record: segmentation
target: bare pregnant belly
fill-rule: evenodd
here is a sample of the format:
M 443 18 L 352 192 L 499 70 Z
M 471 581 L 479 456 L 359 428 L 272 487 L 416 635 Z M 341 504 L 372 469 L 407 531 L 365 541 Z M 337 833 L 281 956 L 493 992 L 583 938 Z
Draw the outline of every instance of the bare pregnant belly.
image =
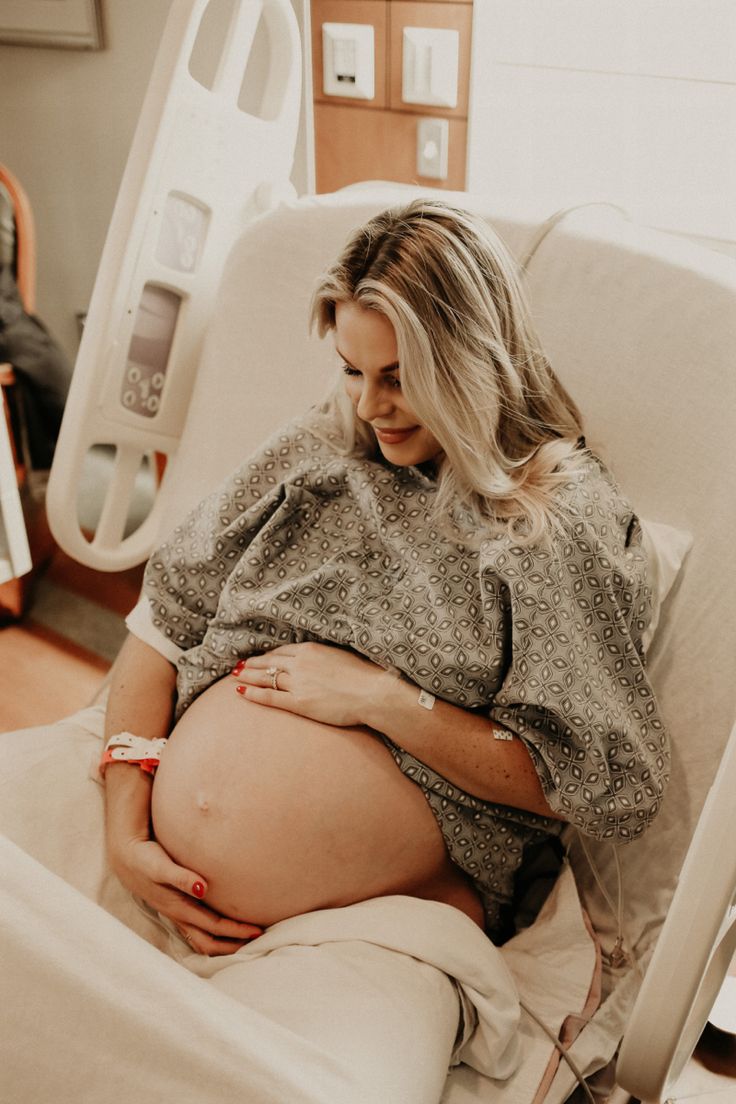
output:
M 391 893 L 403 893 L 453 903 L 482 925 L 482 908 L 470 881 L 449 859 L 437 823 L 420 789 L 400 772 L 384 743 L 367 729 L 337 728 L 248 702 L 236 694 L 230 677 L 214 684 L 193 703 L 174 729 L 155 777 L 152 801 L 154 835 L 175 861 L 203 875 L 208 882 L 207 904 L 227 915 L 265 925 L 296 914 Z

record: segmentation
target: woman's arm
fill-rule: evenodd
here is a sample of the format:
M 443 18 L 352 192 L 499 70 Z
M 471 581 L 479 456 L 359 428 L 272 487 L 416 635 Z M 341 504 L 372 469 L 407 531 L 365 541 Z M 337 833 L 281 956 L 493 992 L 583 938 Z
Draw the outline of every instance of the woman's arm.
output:
M 484 800 L 510 806 L 555 819 L 561 818 L 548 804 L 529 752 L 521 740 L 485 717 L 438 699 L 429 710 L 418 704 L 419 690 L 415 685 L 381 671 L 376 680 L 376 687 L 363 706 L 364 723 L 378 731 L 461 789 Z
M 172 724 L 176 678 L 175 669 L 164 657 L 136 637 L 129 634 L 114 665 L 105 723 L 105 739 L 124 731 L 151 740 L 168 736 Z M 150 803 L 153 777 L 124 763 L 110 763 L 105 771 L 106 827 L 108 850 L 112 860 L 130 838 L 150 839 Z
M 198 902 L 208 889 L 204 877 L 175 863 L 151 836 L 150 816 L 152 777 L 133 764 L 121 762 L 107 764 L 105 775 L 106 835 L 109 863 L 123 885 L 163 915 L 172 920 L 194 950 L 211 955 L 232 953 L 262 931 L 259 927 L 223 917 Z M 168 736 L 172 723 L 176 676 L 174 667 L 154 649 L 131 634 L 127 639 L 115 665 L 106 717 L 106 738 L 124 731 L 150 740 Z
M 365 725 L 383 734 L 454 784 L 481 799 L 560 819 L 548 804 L 528 750 L 521 741 L 487 718 L 437 699 L 431 711 L 418 704 L 419 688 L 351 652 L 323 644 L 309 643 L 279 647 L 265 655 L 250 658 L 237 671 L 236 679 L 248 700 L 298 713 L 316 720 L 339 725 Z M 278 667 L 277 690 L 271 689 L 267 670 Z

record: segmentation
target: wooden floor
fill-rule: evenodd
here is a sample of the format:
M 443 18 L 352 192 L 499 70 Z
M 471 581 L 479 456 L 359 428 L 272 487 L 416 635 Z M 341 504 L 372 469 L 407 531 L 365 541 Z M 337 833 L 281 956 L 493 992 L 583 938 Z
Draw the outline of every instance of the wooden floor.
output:
M 34 618 L 33 595 L 30 608 L 21 620 L 0 628 L 0 732 L 56 721 L 89 704 L 101 686 L 110 667 L 110 661 Z M 135 603 L 140 589 L 142 569 L 110 574 L 93 571 L 76 563 L 57 550 L 42 576 L 65 594 L 69 607 L 73 611 L 75 598 L 95 605 L 122 620 Z
M 109 663 L 77 647 L 45 627 L 28 622 L 16 626 L 12 625 L 0 629 L 0 670 L 2 674 L 2 693 L 0 697 L 0 731 L 8 731 L 58 720 L 90 703 L 105 677 Z

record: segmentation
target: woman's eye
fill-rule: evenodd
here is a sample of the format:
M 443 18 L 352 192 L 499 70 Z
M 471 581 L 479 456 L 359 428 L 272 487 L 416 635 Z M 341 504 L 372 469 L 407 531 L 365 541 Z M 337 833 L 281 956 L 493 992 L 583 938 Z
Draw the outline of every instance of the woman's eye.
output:
M 392 389 L 401 389 L 401 382 L 399 376 L 388 376 L 383 378 L 386 386 Z M 360 371 L 345 363 L 342 366 L 342 373 L 351 378 L 360 377 L 363 375 Z

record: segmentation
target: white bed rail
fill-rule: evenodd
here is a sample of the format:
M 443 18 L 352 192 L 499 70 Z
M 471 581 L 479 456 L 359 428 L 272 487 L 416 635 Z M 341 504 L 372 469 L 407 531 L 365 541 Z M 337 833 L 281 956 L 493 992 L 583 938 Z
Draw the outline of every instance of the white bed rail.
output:
M 658 1104 L 669 1095 L 694 1050 L 716 1000 L 736 950 L 736 837 L 733 830 L 733 809 L 736 786 L 736 731 L 734 727 L 696 828 L 672 902 L 639 993 L 621 1047 L 616 1070 L 616 1082 L 646 1104 Z
M 59 544 L 78 561 L 101 570 L 122 570 L 146 559 L 158 530 L 160 495 L 140 527 L 126 537 L 125 528 L 137 473 L 149 453 L 174 456 L 185 420 L 205 330 L 227 253 L 247 223 L 294 191 L 289 182 L 296 140 L 301 88 L 301 39 L 290 0 L 235 0 L 211 89 L 206 87 L 190 73 L 191 58 L 209 0 L 173 0 L 103 251 L 49 483 L 47 501 L 50 526 Z M 99 443 L 116 447 L 115 463 L 97 527 L 90 541 L 78 520 L 77 495 L 88 450 Z M 238 105 L 243 82 L 261 19 L 269 47 L 269 65 L 260 81 L 257 114 Z

